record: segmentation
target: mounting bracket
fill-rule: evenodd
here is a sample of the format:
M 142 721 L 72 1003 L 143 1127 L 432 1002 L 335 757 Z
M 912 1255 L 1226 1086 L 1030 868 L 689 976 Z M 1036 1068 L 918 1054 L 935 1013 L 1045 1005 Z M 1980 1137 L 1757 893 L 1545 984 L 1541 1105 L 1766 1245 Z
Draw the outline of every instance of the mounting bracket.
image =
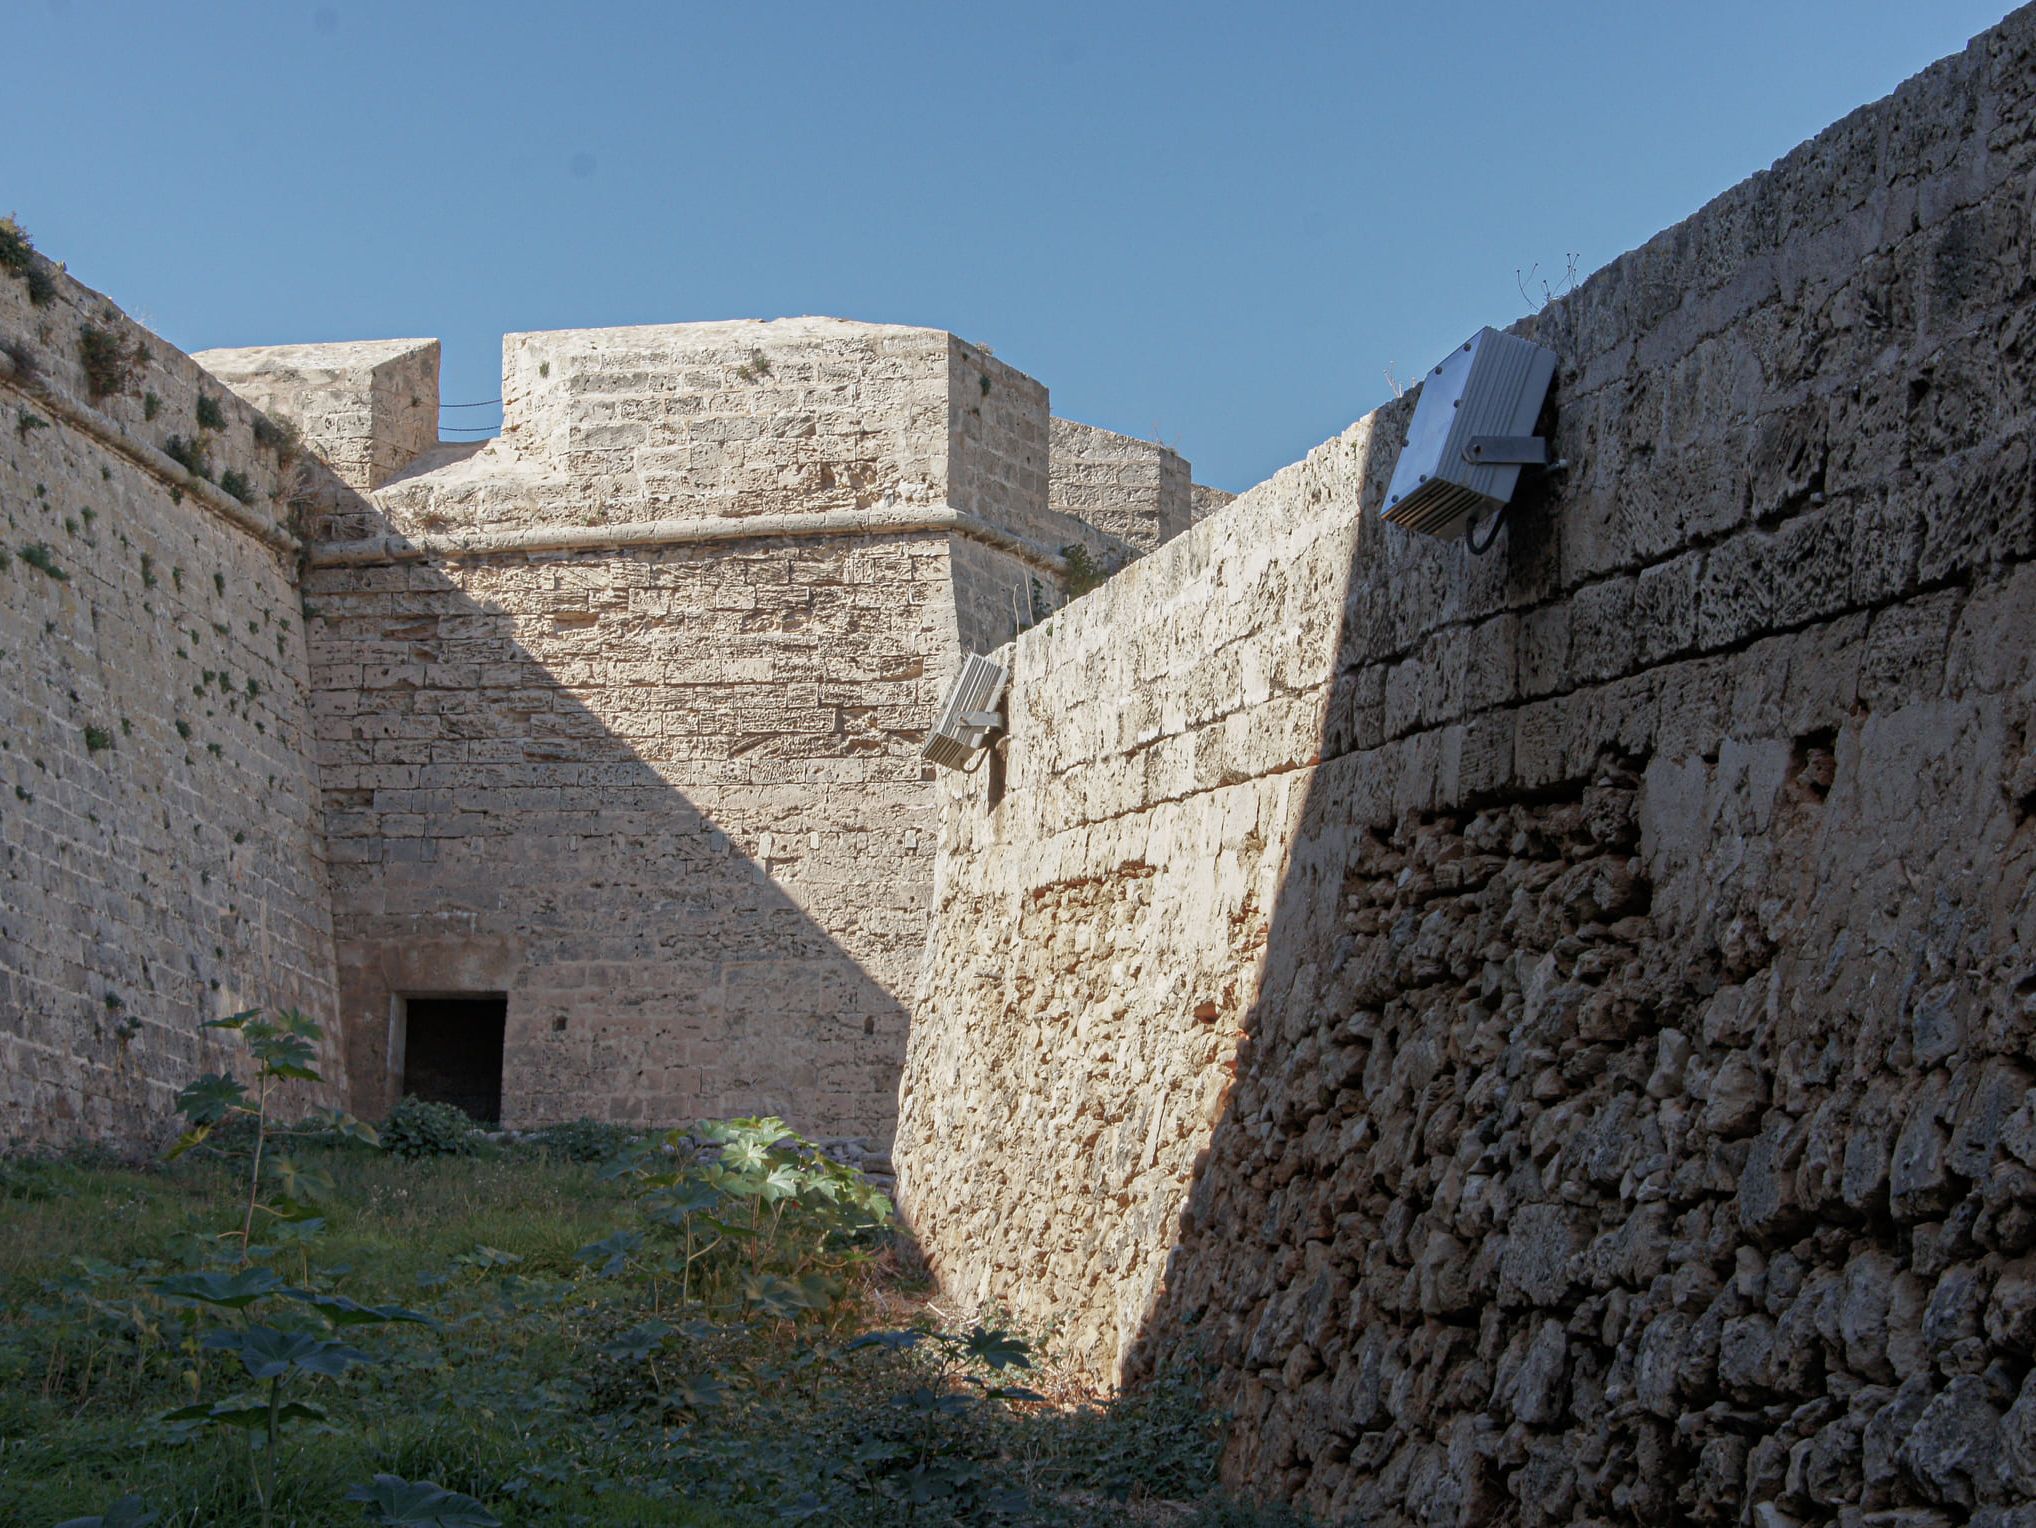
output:
M 1493 436 L 1475 436 L 1467 442 L 1462 452 L 1463 461 L 1474 466 L 1505 465 L 1524 465 L 1547 466 L 1550 462 L 1549 442 L 1544 438 L 1536 436 Z

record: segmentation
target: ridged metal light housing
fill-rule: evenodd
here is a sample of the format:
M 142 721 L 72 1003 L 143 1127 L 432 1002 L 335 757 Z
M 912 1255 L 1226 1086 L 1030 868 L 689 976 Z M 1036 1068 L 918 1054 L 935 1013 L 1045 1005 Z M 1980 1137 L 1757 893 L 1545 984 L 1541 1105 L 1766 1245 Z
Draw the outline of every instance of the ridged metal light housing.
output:
M 998 708 L 1008 680 L 1008 670 L 988 658 L 972 654 L 967 656 L 948 692 L 939 715 L 921 750 L 923 757 L 939 767 L 966 770 L 986 745 L 991 733 L 1002 728 L 1002 716 Z
M 1485 327 L 1426 375 L 1380 515 L 1388 522 L 1424 534 L 1447 538 L 1461 533 L 1475 515 L 1505 506 L 1513 495 L 1522 465 L 1547 462 L 1546 443 L 1531 435 L 1553 377 L 1557 356 L 1544 346 Z

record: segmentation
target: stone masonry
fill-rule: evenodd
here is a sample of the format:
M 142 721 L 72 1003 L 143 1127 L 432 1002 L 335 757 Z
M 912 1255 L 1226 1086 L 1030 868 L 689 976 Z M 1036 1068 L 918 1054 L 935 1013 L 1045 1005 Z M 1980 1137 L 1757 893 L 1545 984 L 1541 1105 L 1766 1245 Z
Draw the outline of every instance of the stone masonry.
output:
M 1194 1364 L 1231 1418 L 1227 1476 L 1342 1524 L 2036 1524 L 2036 480 L 2036 9 L 2027 9 L 1520 324 L 1562 359 L 1547 425 L 1568 470 L 1531 479 L 1491 555 L 1386 529 L 1376 514 L 1414 398 L 1374 413 L 1232 504 L 1162 447 L 1051 418 L 1046 388 L 946 332 L 810 318 L 509 335 L 499 440 L 438 443 L 435 341 L 177 353 L 39 255 L 0 245 L 0 1142 L 159 1139 L 179 1084 L 229 1061 L 202 1023 L 239 1006 L 300 1007 L 328 1028 L 322 1080 L 289 1101 L 379 1112 L 403 1089 L 410 1003 L 477 994 L 505 1000 L 504 1122 L 779 1112 L 808 1135 L 896 1138 L 902 1207 L 952 1297 L 1013 1312 L 1106 1385 Z M 1000 646 L 1014 673 L 1006 734 L 976 772 L 933 780 L 917 749 L 961 655 Z M 1073 546 L 1120 574 L 1067 603 Z
M 1049 499 L 1051 507 L 1108 535 L 1115 544 L 1108 551 L 1118 563 L 1150 551 L 1187 529 L 1194 519 L 1189 464 L 1168 447 L 1067 420 L 1054 419 L 1050 427 Z
M 1560 355 L 1552 433 L 1569 470 L 1528 488 L 1491 556 L 1386 528 L 1375 517 L 1413 398 L 1384 408 L 1014 642 L 1010 732 L 991 771 L 945 781 L 933 932 L 916 998 L 897 1151 L 903 1207 L 950 1295 L 1053 1328 L 1076 1360 L 1105 1382 L 1199 1360 L 1233 1423 L 1224 1469 L 1240 1488 L 1295 1498 L 1329 1523 L 2029 1525 L 2036 1513 L 2036 509 L 2036 276 L 2036 11 L 2027 10 L 1602 272 L 1520 326 Z
M 0 273 L 0 604 L 0 1143 L 44 1145 L 129 1137 L 167 1113 L 177 1088 L 232 1054 L 199 1028 L 203 1020 L 249 1006 L 300 1008 L 334 1032 L 337 1009 L 325 851 L 312 749 L 310 674 L 286 504 L 296 483 L 321 477 L 267 423 L 185 357 L 38 256 L 25 274 Z M 344 1062 L 335 1045 L 320 1061 L 329 1085 L 297 1092 L 299 1105 L 343 1097 Z
M 357 1108 L 378 1113 L 401 1086 L 405 996 L 494 991 L 508 996 L 503 1075 L 505 1122 L 518 1126 L 582 1114 L 637 1122 L 774 1111 L 823 1134 L 889 1138 L 910 981 L 923 931 L 933 823 L 918 741 L 965 639 L 951 543 L 973 531 L 1003 580 L 1055 586 L 1057 554 L 1025 536 L 1045 514 L 1045 389 L 973 348 L 937 332 L 807 319 L 512 335 L 504 343 L 504 430 L 496 442 L 421 453 L 372 497 L 322 521 L 307 583 L 340 978 Z M 324 393 L 294 398 L 300 416 L 350 421 L 369 413 L 359 348 L 291 347 L 205 356 L 250 397 L 306 376 L 331 379 Z M 376 397 L 423 348 L 376 350 Z M 429 379 L 404 382 L 436 404 L 435 347 Z M 991 620 L 983 646 L 1013 629 Z
M 24 277 L 5 283 L 8 387 L 24 401 L 8 465 L 7 662 L 19 712 L 4 739 L 18 789 L 3 818 L 10 890 L 0 931 L 8 1139 L 131 1138 L 156 1128 L 177 1085 L 218 1058 L 198 1024 L 225 1006 L 298 1004 L 337 1031 L 323 1100 L 379 1115 L 403 1087 L 407 1003 L 415 997 L 504 997 L 503 1118 L 517 1126 L 582 1115 L 646 1122 L 777 1111 L 811 1134 L 888 1140 L 930 890 L 934 792 L 916 748 L 961 653 L 995 646 L 1060 603 L 1063 546 L 1110 547 L 1133 499 L 1092 492 L 1077 515 L 1050 506 L 1047 391 L 982 350 L 939 332 L 807 318 L 514 335 L 505 341 L 502 438 L 476 446 L 436 441 L 438 345 L 428 340 L 273 346 L 181 357 L 42 261 L 58 297 L 38 305 Z M 143 348 L 102 396 L 82 370 L 87 325 Z

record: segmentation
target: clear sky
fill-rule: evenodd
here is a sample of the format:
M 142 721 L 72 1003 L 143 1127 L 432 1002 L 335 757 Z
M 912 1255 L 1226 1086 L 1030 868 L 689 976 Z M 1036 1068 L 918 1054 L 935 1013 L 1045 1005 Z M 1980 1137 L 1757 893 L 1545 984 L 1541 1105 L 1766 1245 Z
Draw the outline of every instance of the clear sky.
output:
M 947 327 L 1049 385 L 1055 413 L 1174 444 L 1205 481 L 1240 490 L 1301 455 L 1388 395 L 1386 370 L 1414 374 L 1481 324 L 1511 322 L 1569 269 L 1593 270 L 1999 20 L 2005 0 L 1709 0 L 1705 3 L 1088 3 L 628 3 L 0 0 L 8 121 L 0 194 L 45 251 L 181 347 L 407 336 L 441 338 L 447 402 L 495 398 L 503 331 L 813 313 Z M 494 409 L 448 411 L 447 425 L 492 423 Z

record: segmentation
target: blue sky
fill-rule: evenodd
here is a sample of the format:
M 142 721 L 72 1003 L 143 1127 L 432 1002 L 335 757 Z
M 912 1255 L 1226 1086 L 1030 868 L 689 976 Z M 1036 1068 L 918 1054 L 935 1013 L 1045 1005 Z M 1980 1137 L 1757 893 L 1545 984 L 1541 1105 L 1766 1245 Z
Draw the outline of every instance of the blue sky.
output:
M 10 124 L 0 195 L 46 251 L 182 347 L 424 335 L 442 338 L 447 402 L 497 395 L 500 334 L 510 330 L 817 313 L 951 328 L 1049 384 L 1056 413 L 1174 444 L 1207 482 L 1240 490 L 1286 464 L 1387 396 L 1386 369 L 1413 374 L 1481 324 L 1510 322 L 1569 268 L 1591 271 L 1999 20 L 2004 0 L 1714 0 L 1710 3 L 882 4 L 412 3 L 276 0 L 231 4 L 3 0 Z M 447 424 L 490 422 L 487 409 L 447 413 Z

